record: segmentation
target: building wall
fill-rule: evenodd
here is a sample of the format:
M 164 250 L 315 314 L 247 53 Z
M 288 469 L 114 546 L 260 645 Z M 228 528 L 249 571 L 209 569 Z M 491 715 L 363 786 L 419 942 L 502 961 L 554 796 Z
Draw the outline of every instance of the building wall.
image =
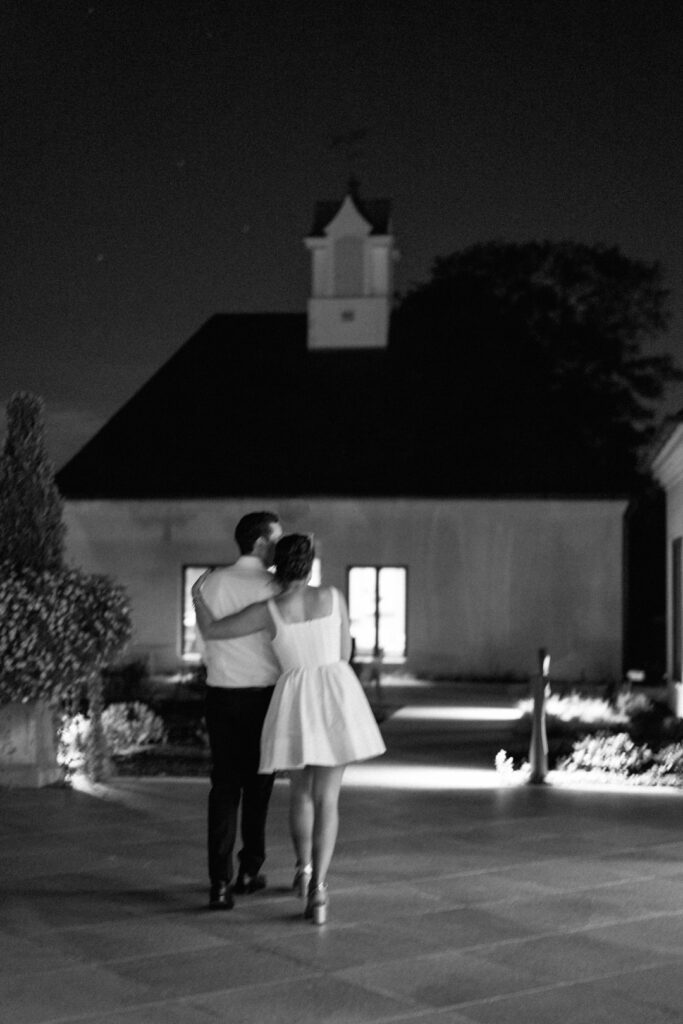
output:
M 666 519 L 667 523 L 666 536 L 667 549 L 666 554 L 667 577 L 667 677 L 672 682 L 680 684 L 681 680 L 674 670 L 673 647 L 673 615 L 674 611 L 672 599 L 673 585 L 673 543 L 675 539 L 683 537 L 683 480 L 678 480 L 667 488 L 666 507 Z
M 127 587 L 134 608 L 134 651 L 149 653 L 156 669 L 179 664 L 182 565 L 232 561 L 237 556 L 232 538 L 235 523 L 245 512 L 264 507 L 279 512 L 286 531 L 314 532 L 322 565 L 322 580 L 345 591 L 347 568 L 352 565 L 406 565 L 408 570 L 407 626 L 409 670 L 472 677 L 526 676 L 536 670 L 538 647 L 547 647 L 555 679 L 592 680 L 621 677 L 622 665 L 623 501 L 345 499 L 68 502 L 65 511 L 68 553 L 74 563 L 88 570 L 111 574 Z
M 666 520 L 667 610 L 667 678 L 671 689 L 670 702 L 676 713 L 683 717 L 683 683 L 679 678 L 674 666 L 673 645 L 674 622 L 673 593 L 673 542 L 675 538 L 683 537 L 683 423 L 679 422 L 651 462 L 654 477 L 666 491 Z M 683 630 L 683 623 L 678 622 L 678 629 Z

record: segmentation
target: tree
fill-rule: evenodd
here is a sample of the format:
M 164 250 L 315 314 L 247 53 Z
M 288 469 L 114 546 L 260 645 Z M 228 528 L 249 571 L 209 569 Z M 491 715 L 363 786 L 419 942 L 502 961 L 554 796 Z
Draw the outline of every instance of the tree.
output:
M 669 382 L 683 378 L 670 356 L 645 354 L 644 347 L 659 341 L 669 321 L 660 265 L 626 258 L 615 248 L 549 241 L 520 244 L 491 243 L 474 246 L 435 261 L 431 281 L 416 287 L 404 297 L 398 312 L 398 346 L 403 357 L 438 367 L 434 414 L 442 431 L 455 406 L 486 423 L 491 431 L 514 430 L 527 457 L 555 460 L 558 474 L 574 472 L 582 483 L 629 486 L 639 478 L 639 457 L 657 425 L 657 403 Z
M 27 393 L 17 393 L 8 403 L 8 431 L 0 462 L 0 703 L 46 700 L 58 715 L 73 708 L 83 692 L 87 692 L 92 722 L 90 760 L 91 775 L 101 778 L 106 760 L 101 731 L 101 669 L 119 653 L 132 633 L 128 598 L 123 588 L 105 576 L 85 573 L 64 563 L 64 526 L 62 520 L 62 504 L 44 448 L 41 400 Z
M 0 562 L 13 569 L 55 570 L 63 566 L 64 528 L 62 520 L 62 500 L 54 481 L 54 472 L 45 452 L 43 422 L 43 404 L 39 398 L 25 392 L 19 392 L 10 399 L 7 408 L 8 429 L 3 451 L 0 457 Z

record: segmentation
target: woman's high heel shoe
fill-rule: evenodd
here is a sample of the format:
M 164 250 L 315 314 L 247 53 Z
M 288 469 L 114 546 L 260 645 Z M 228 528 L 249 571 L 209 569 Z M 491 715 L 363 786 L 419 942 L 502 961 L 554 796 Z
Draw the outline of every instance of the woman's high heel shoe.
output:
M 301 865 L 297 864 L 292 887 L 301 900 L 306 900 L 312 876 L 312 866 L 310 863 L 306 865 Z
M 312 881 L 308 889 L 308 896 L 307 903 L 304 915 L 306 919 L 312 920 L 314 924 L 319 925 L 325 924 L 327 920 L 329 906 L 328 891 L 328 887 L 326 883 L 321 883 L 314 886 Z

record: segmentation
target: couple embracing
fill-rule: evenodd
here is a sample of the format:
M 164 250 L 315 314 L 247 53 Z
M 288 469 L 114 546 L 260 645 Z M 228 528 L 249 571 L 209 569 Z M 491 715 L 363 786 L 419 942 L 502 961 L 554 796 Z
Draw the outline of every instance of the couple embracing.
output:
M 277 515 L 269 512 L 253 512 L 241 518 L 234 533 L 240 556 L 234 565 L 203 575 L 192 588 L 197 624 L 205 643 L 207 674 L 206 717 L 212 756 L 208 822 L 210 907 L 229 910 L 234 904 L 233 893 L 250 893 L 266 887 L 265 876 L 259 873 L 265 859 L 265 822 L 275 771 L 286 771 L 290 781 L 289 827 L 297 859 L 293 887 L 305 902 L 304 916 L 319 925 L 328 917 L 327 874 L 337 838 L 339 793 L 345 765 L 382 754 L 386 749 L 361 686 L 348 661 L 352 649 L 345 598 L 334 588 L 309 586 L 315 551 L 311 535 L 284 535 Z M 240 804 L 242 845 L 236 882 L 231 886 Z

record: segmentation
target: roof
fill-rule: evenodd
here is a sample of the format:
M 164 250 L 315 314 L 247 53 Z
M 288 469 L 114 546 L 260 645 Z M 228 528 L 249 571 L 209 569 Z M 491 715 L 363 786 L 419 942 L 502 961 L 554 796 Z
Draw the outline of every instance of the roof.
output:
M 671 440 L 673 436 L 683 424 L 683 409 L 682 409 L 665 417 L 655 434 L 643 457 L 644 464 L 651 466 L 659 457 L 663 450 Z
M 618 496 L 614 486 L 606 487 L 602 475 L 574 450 L 555 450 L 547 437 L 518 428 L 509 408 L 485 401 L 490 381 L 442 381 L 418 355 L 406 359 L 401 345 L 392 344 L 398 329 L 394 314 L 387 350 L 308 350 L 306 314 L 217 314 L 200 328 L 57 474 L 57 483 L 68 499 L 129 499 L 330 496 Z
M 683 409 L 676 413 L 668 416 L 661 425 L 643 459 L 644 463 L 661 486 L 667 489 L 680 482 L 683 469 Z
M 391 201 L 387 199 L 360 199 L 356 184 L 352 181 L 349 186 L 347 194 L 342 200 L 320 201 L 315 205 L 313 224 L 308 237 L 318 237 L 324 235 L 325 229 L 334 218 L 348 195 L 360 214 L 371 226 L 371 235 L 385 235 L 390 234 Z

